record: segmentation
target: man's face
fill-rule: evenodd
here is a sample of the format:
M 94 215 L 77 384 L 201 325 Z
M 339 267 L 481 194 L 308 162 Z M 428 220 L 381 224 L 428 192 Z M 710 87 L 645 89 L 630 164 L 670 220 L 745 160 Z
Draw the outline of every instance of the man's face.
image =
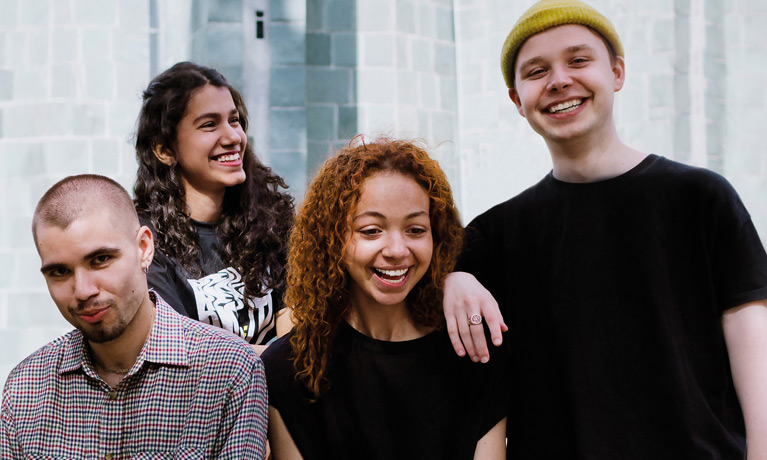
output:
M 89 341 L 96 343 L 108 342 L 124 334 L 131 332 L 130 325 L 147 294 L 147 286 L 143 268 L 150 263 L 153 252 L 152 233 L 145 227 L 137 229 L 112 215 L 118 212 L 106 210 L 95 210 L 86 215 L 81 215 L 65 229 L 42 222 L 36 227 L 37 247 L 41 260 L 42 269 L 50 294 L 65 319 L 82 332 Z
M 581 138 L 591 135 L 601 136 L 605 134 L 605 129 L 613 129 L 612 113 L 615 92 L 621 89 L 624 81 L 624 61 L 619 57 L 612 62 L 607 45 L 599 35 L 587 27 L 576 25 L 563 25 L 546 30 L 529 38 L 520 49 L 515 64 L 515 86 L 508 92 L 521 115 L 526 117 L 532 128 L 548 141 L 558 142 Z

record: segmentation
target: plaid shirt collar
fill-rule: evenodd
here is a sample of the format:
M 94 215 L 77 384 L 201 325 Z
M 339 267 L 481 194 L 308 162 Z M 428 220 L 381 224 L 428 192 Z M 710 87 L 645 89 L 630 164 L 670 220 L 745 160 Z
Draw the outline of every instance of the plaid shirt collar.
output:
M 156 307 L 156 313 L 150 334 L 128 376 L 133 374 L 141 368 L 145 361 L 163 365 L 188 367 L 188 358 L 180 315 L 176 314 L 174 310 L 153 291 L 149 290 L 150 297 Z M 68 342 L 64 347 L 58 373 L 62 374 L 75 371 L 82 368 L 86 374 L 94 378 L 98 378 L 92 362 L 88 345 L 81 331 L 75 329 L 69 336 Z

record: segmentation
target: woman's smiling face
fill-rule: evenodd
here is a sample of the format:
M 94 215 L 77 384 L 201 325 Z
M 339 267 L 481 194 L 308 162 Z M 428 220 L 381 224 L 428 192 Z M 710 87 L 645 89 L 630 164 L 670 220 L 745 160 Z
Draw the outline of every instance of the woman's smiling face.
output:
M 429 210 L 430 201 L 426 190 L 408 176 L 393 172 L 383 171 L 369 176 L 360 187 L 360 198 L 352 216 L 344 259 L 347 270 L 352 280 L 351 295 L 353 305 L 358 308 L 373 308 L 383 306 L 404 306 L 408 294 L 428 270 L 433 250 L 433 243 Z
M 193 93 L 188 103 L 184 116 L 178 125 L 175 149 L 176 159 L 187 194 L 193 189 L 200 194 L 221 194 L 225 188 L 244 182 L 246 177 L 242 164 L 247 142 L 247 137 L 240 123 L 240 116 L 228 88 L 206 85 Z

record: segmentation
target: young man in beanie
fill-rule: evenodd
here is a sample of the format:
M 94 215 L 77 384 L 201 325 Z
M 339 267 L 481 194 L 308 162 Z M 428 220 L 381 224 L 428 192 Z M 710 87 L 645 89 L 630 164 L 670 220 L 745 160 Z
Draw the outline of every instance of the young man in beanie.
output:
M 474 219 L 467 230 L 467 246 L 458 271 L 448 276 L 445 286 L 445 315 L 457 351 L 477 361 L 488 358 L 480 315 L 484 316 L 495 344 L 500 343 L 503 315 L 510 326 L 505 342 L 515 368 L 508 419 L 508 457 L 526 459 L 745 459 L 767 459 L 767 256 L 748 214 L 730 183 L 717 174 L 632 149 L 619 140 L 613 119 L 613 95 L 623 87 L 625 74 L 623 46 L 611 23 L 595 9 L 575 0 L 542 0 L 529 9 L 514 26 L 502 49 L 502 69 L 512 101 L 534 130 L 544 138 L 552 157 L 553 171 L 534 186 Z

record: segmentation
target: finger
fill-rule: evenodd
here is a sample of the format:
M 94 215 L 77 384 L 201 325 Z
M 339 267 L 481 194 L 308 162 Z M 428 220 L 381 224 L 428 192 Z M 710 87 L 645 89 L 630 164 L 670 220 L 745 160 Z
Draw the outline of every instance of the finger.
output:
M 481 362 L 485 363 L 489 361 L 489 352 L 483 326 L 481 324 L 477 325 L 471 325 L 470 328 L 475 355 L 479 360 Z
M 462 343 L 456 322 L 455 318 L 452 316 L 444 318 L 446 319 L 447 331 L 454 349 L 457 355 L 461 357 L 465 356 L 466 352 Z
M 461 321 L 460 319 L 456 319 L 457 324 L 461 339 L 466 350 L 467 356 L 469 356 L 473 361 L 477 362 L 480 360 L 480 356 L 476 353 L 476 349 L 474 346 L 471 329 L 468 323 L 468 319 Z
M 496 346 L 502 345 L 502 333 L 508 331 L 508 328 L 505 323 L 496 303 L 493 301 L 493 305 L 488 309 L 483 310 L 485 321 L 489 330 L 492 342 Z

